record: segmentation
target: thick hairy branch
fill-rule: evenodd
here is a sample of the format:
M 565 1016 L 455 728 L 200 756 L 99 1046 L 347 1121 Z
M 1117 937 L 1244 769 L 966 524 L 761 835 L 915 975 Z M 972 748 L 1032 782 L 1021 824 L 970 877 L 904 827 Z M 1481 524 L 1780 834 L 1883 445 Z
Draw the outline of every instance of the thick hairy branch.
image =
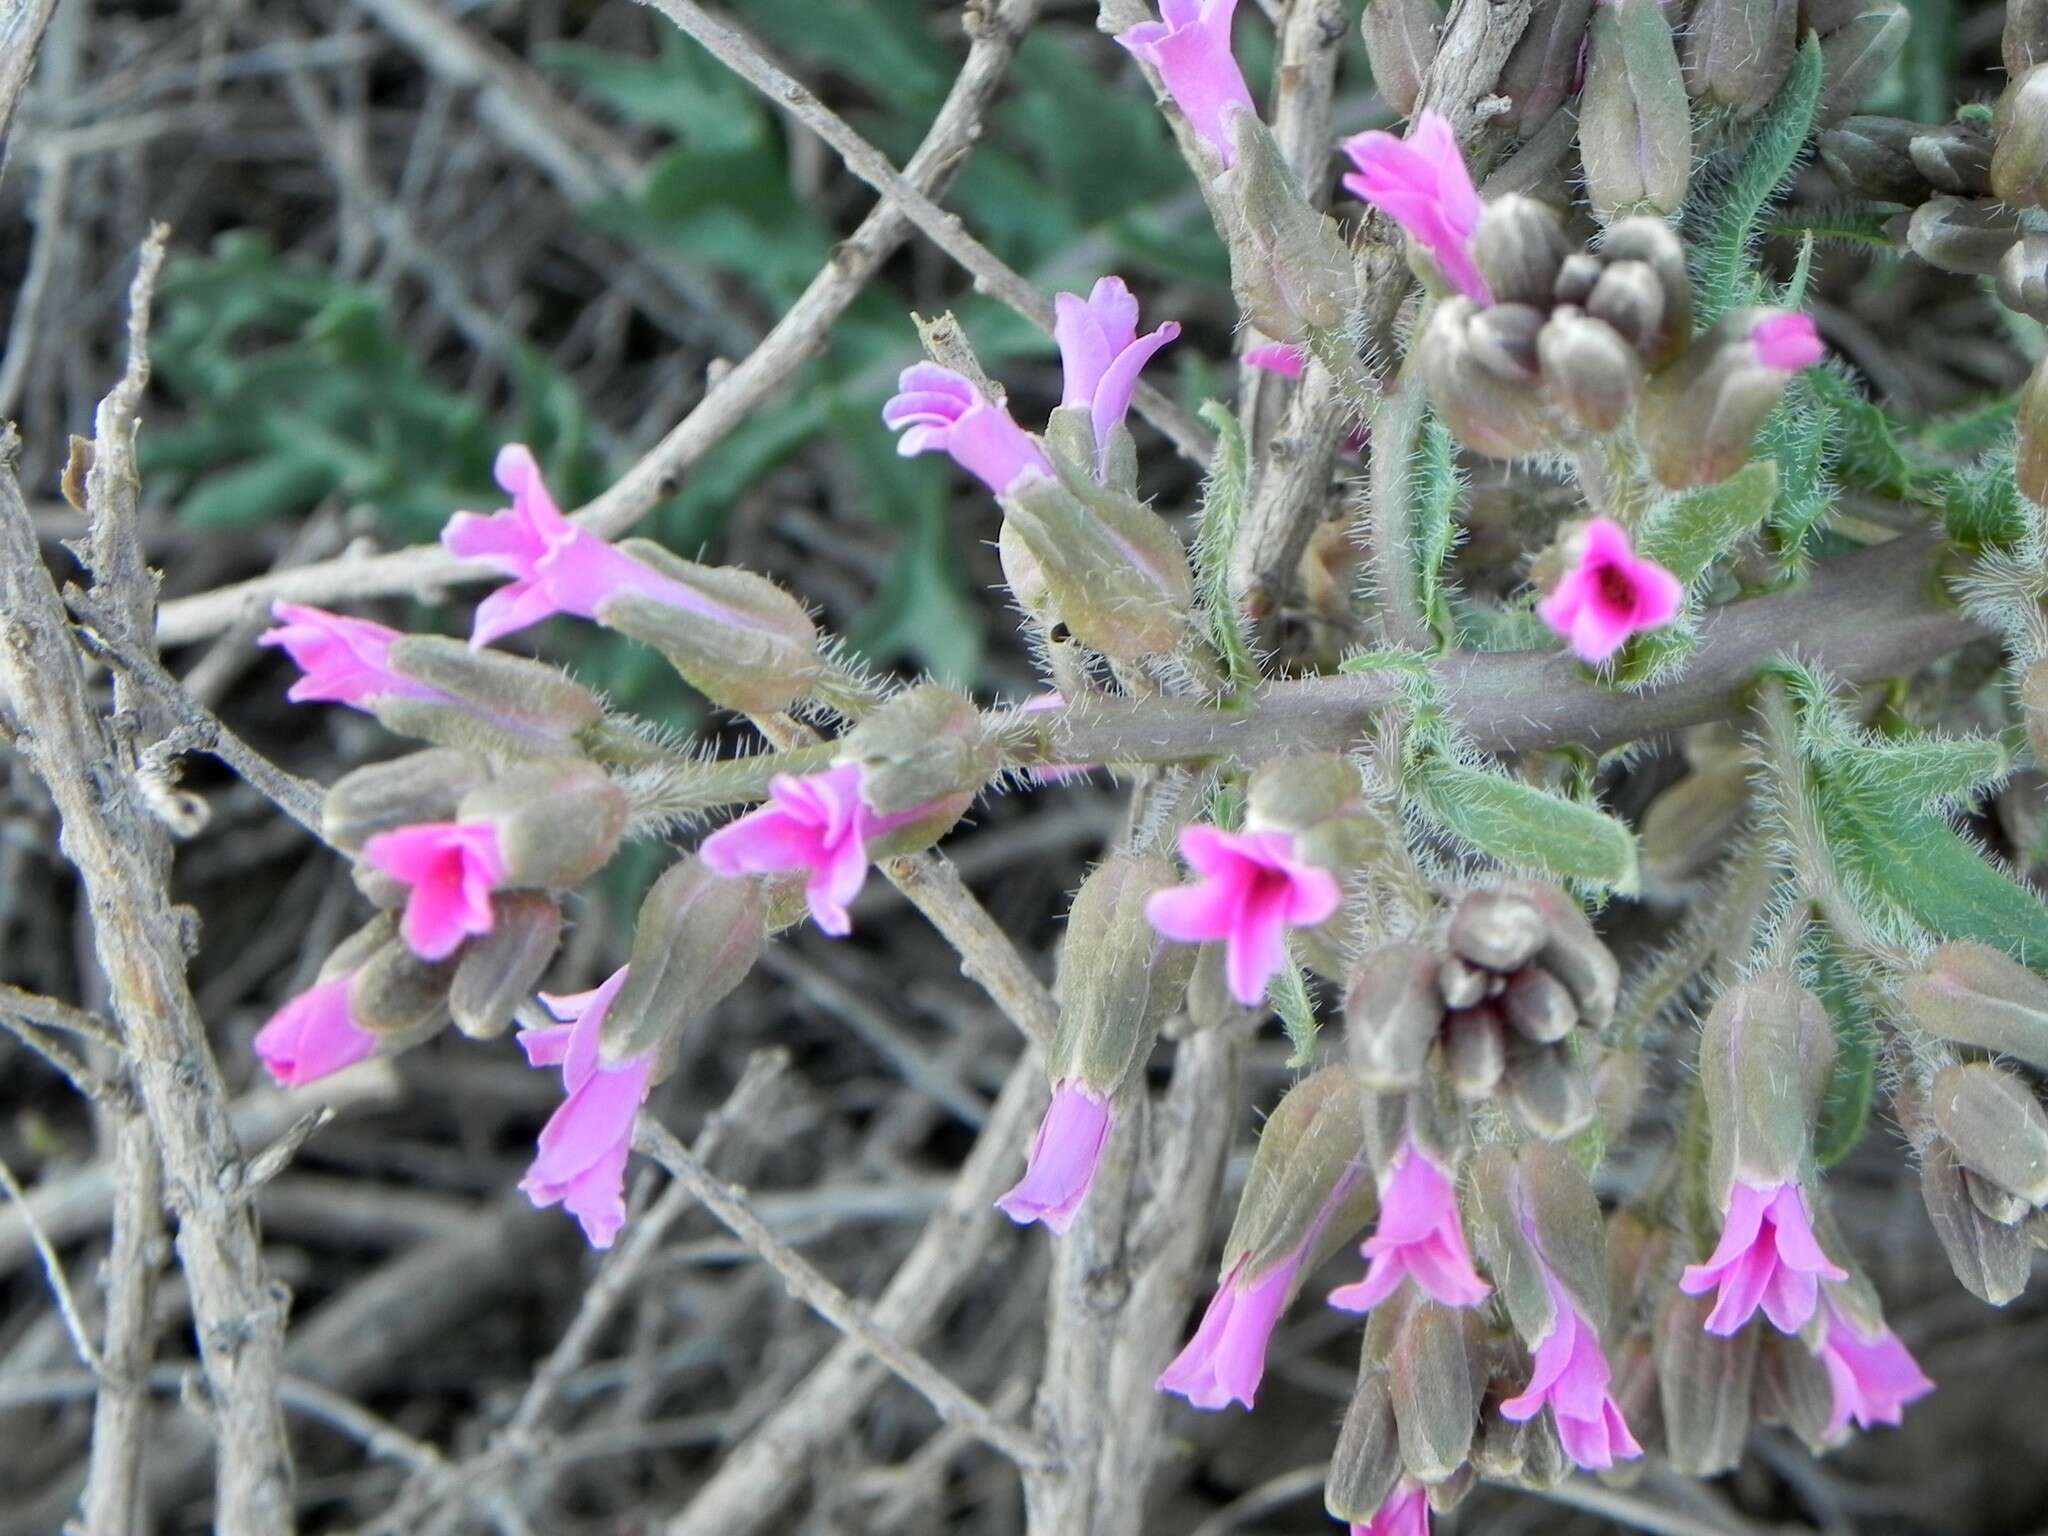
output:
M 1743 693 L 1763 665 L 1779 655 L 1796 655 L 1850 683 L 1913 672 L 1988 632 L 1941 597 L 1934 566 L 1942 541 L 1932 532 L 1912 535 L 1825 563 L 1801 589 L 1731 604 L 1708 613 L 1683 673 L 1663 687 L 1632 693 L 1605 689 L 1588 680 L 1579 664 L 1565 652 L 1453 653 L 1435 662 L 1436 678 L 1452 714 L 1479 746 L 1497 753 L 1516 753 L 1577 744 L 1601 751 L 1640 738 L 1740 713 Z M 1174 700 L 1085 702 L 1051 721 L 1048 763 L 1167 762 L 1217 757 L 1252 763 L 1286 752 L 1341 749 L 1357 741 L 1374 713 L 1401 696 L 1397 679 L 1368 671 L 1270 683 L 1234 711 Z

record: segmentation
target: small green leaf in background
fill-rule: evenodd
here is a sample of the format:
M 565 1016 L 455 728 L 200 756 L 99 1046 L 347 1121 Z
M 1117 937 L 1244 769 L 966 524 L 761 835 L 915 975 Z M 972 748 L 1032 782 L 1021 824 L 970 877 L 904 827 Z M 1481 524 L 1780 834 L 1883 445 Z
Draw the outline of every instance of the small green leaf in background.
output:
M 1637 551 L 1669 570 L 1689 586 L 1768 518 L 1778 497 L 1779 475 L 1775 459 L 1756 458 L 1724 482 L 1680 494 L 1650 512 L 1637 537 Z
M 1218 434 L 1215 456 L 1204 486 L 1193 559 L 1211 639 L 1224 661 L 1231 687 L 1244 688 L 1257 682 L 1260 675 L 1238 606 L 1231 595 L 1227 564 L 1248 495 L 1248 449 L 1238 416 L 1220 401 L 1210 400 L 1202 406 L 1198 415 Z

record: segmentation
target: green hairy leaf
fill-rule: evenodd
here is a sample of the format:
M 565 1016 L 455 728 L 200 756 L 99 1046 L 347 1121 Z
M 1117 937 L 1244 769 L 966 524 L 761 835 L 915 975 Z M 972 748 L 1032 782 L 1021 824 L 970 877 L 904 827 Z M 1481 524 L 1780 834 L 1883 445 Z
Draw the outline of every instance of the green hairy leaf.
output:
M 1739 166 L 1696 198 L 1684 222 L 1698 249 L 1700 323 L 1710 325 L 1729 310 L 1758 299 L 1763 288 L 1751 262 L 1751 252 L 1762 234 L 1764 215 L 1796 169 L 1809 136 L 1824 81 L 1824 65 L 1817 39 L 1809 35 L 1780 93 L 1762 119 Z
M 1413 786 L 1426 813 L 1447 829 L 1505 864 L 1622 893 L 1632 892 L 1638 885 L 1637 847 L 1633 833 L 1620 822 L 1590 806 L 1496 772 L 1428 754 L 1413 770 Z

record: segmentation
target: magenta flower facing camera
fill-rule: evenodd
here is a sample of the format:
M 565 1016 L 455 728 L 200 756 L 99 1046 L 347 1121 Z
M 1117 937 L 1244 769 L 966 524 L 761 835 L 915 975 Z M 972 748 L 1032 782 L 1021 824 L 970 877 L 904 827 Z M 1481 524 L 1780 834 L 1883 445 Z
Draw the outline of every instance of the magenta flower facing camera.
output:
M 1609 518 L 1596 518 L 1587 524 L 1579 537 L 1576 562 L 1538 607 L 1539 615 L 1585 662 L 1596 665 L 1609 659 L 1634 635 L 1665 626 L 1676 618 L 1684 599 L 1684 587 L 1669 570 L 1634 553 L 1626 530 Z
M 1226 970 L 1233 997 L 1246 1007 L 1262 1002 L 1268 982 L 1288 964 L 1285 937 L 1288 929 L 1314 927 L 1333 916 L 1342 902 L 1342 889 L 1333 874 L 1295 858 L 1293 834 L 1277 831 L 1232 833 L 1207 825 L 1192 825 L 1182 830 L 1179 844 L 1184 858 L 1200 877 L 1195 883 L 1155 893 L 1146 909 L 1153 926 L 1167 938 L 1186 943 L 1221 942 L 1226 946 Z

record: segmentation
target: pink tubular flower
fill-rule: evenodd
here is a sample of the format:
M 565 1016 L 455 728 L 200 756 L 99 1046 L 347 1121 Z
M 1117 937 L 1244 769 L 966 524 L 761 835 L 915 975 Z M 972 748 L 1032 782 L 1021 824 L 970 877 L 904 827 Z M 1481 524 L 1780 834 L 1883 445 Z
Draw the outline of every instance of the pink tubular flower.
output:
M 1355 136 L 1341 144 L 1357 169 L 1343 178 L 1344 188 L 1389 216 L 1430 254 L 1447 282 L 1480 305 L 1492 305 L 1494 296 L 1475 263 L 1473 244 L 1484 210 L 1447 119 L 1430 109 L 1419 113 L 1406 140 L 1376 129 Z
M 1298 379 L 1303 373 L 1307 359 L 1306 345 L 1274 342 L 1263 344 L 1248 350 L 1241 355 L 1240 362 L 1243 366 L 1274 373 L 1292 379 Z
M 1184 827 L 1180 837 L 1181 854 L 1201 878 L 1195 883 L 1156 892 L 1147 903 L 1147 915 L 1154 928 L 1168 939 L 1190 943 L 1221 941 L 1227 946 L 1226 967 L 1233 996 L 1244 1006 L 1255 1006 L 1263 999 L 1267 982 L 1287 964 L 1285 930 L 1313 927 L 1332 917 L 1343 900 L 1340 884 L 1329 872 L 1296 859 L 1292 834 L 1276 831 L 1232 833 L 1204 824 Z
M 1719 1297 L 1705 1324 L 1707 1331 L 1726 1337 L 1739 1331 L 1761 1306 L 1774 1326 L 1784 1333 L 1795 1333 L 1811 1319 L 1817 1305 L 1820 1279 L 1845 1281 L 1847 1272 L 1830 1262 L 1814 1236 L 1806 1195 L 1795 1180 L 1762 1188 L 1738 1179 L 1733 1185 L 1720 1242 L 1707 1262 L 1686 1268 L 1679 1285 L 1684 1294 L 1700 1295 L 1719 1287 Z
M 376 870 L 411 887 L 402 923 L 402 936 L 416 954 L 431 961 L 448 957 L 469 937 L 490 932 L 494 919 L 491 895 L 506 875 L 506 865 L 492 824 L 448 822 L 416 825 L 371 837 L 362 850 L 362 859 Z
M 606 599 L 627 592 L 719 618 L 726 612 L 691 590 L 636 561 L 565 517 L 549 492 L 531 451 L 515 443 L 499 451 L 493 473 L 499 484 L 514 500 L 511 508 L 492 515 L 458 512 L 444 530 L 441 541 L 450 554 L 487 563 L 515 579 L 478 604 L 470 643 L 478 648 L 561 613 L 595 620 Z
M 1597 1331 L 1578 1310 L 1546 1264 L 1542 1273 L 1555 1316 L 1551 1329 L 1535 1346 L 1533 1375 L 1523 1393 L 1501 1404 L 1502 1415 L 1513 1422 L 1527 1421 L 1549 1406 L 1564 1450 L 1576 1464 L 1589 1470 L 1607 1471 L 1617 1459 L 1632 1459 L 1642 1454 L 1608 1388 L 1613 1376 Z
M 1254 110 L 1250 91 L 1232 51 L 1232 24 L 1238 0 L 1160 0 L 1161 21 L 1144 23 L 1117 35 L 1115 40 L 1135 56 L 1154 67 L 1193 128 L 1214 148 L 1227 170 L 1235 155 L 1228 118 L 1235 110 Z
M 518 1186 L 538 1209 L 560 1204 L 579 1221 L 592 1248 L 608 1249 L 625 1221 L 623 1179 L 637 1115 L 651 1088 L 653 1057 L 648 1053 L 615 1068 L 602 1062 L 599 1049 L 604 1018 L 629 974 L 623 966 L 595 990 L 567 996 L 541 996 L 559 1026 L 523 1030 L 518 1038 L 531 1066 L 562 1066 L 567 1097 L 539 1134 L 536 1157 Z
M 1825 348 L 1812 318 L 1804 313 L 1775 310 L 1751 328 L 1749 336 L 1757 361 L 1765 367 L 1790 374 L 1811 367 L 1825 356 Z
M 1833 1409 L 1827 1432 L 1830 1438 L 1845 1431 L 1851 1421 L 1864 1430 L 1879 1424 L 1894 1426 L 1901 1424 L 1904 1406 L 1928 1394 L 1935 1386 L 1890 1328 L 1880 1325 L 1874 1333 L 1865 1333 L 1828 1297 L 1822 1297 L 1823 1324 L 1815 1352 L 1827 1370 L 1833 1390 Z
M 1160 350 L 1179 336 L 1182 327 L 1171 321 L 1142 337 L 1137 334 L 1138 303 L 1120 276 L 1099 279 L 1087 299 L 1071 293 L 1057 294 L 1055 336 L 1062 357 L 1064 380 L 1062 407 L 1088 406 L 1098 451 L 1097 478 L 1103 477 L 1109 434 L 1126 419 L 1143 366 Z
M 1193 1337 L 1157 1380 L 1157 1390 L 1183 1395 L 1194 1408 L 1214 1411 L 1234 1401 L 1250 1410 L 1262 1377 L 1270 1338 L 1295 1293 L 1304 1268 L 1327 1227 L 1352 1194 L 1363 1174 L 1354 1168 L 1341 1177 L 1327 1195 L 1300 1241 L 1262 1273 L 1251 1274 L 1252 1254 L 1240 1258 L 1216 1290 Z
M 279 601 L 271 609 L 279 624 L 258 636 L 258 645 L 283 648 L 304 674 L 287 692 L 291 702 L 335 702 L 366 710 L 380 697 L 435 699 L 444 697 L 439 691 L 392 671 L 388 660 L 391 647 L 404 636 L 401 632 L 371 621 L 335 614 L 308 605 Z
M 329 1076 L 372 1055 L 377 1047 L 377 1037 L 354 1024 L 349 997 L 352 975 L 345 975 L 317 984 L 284 1004 L 254 1037 L 254 1049 L 273 1078 L 283 1086 L 300 1086 Z
M 1436 1302 L 1455 1309 L 1479 1304 L 1492 1290 L 1475 1272 L 1461 1222 L 1453 1178 L 1411 1139 L 1405 1143 L 1380 1187 L 1380 1213 L 1376 1231 L 1360 1248 L 1370 1265 L 1364 1279 L 1330 1293 L 1329 1304 L 1343 1311 L 1364 1312 L 1382 1303 L 1409 1277 Z
M 861 795 L 864 770 L 859 764 L 847 764 L 803 777 L 778 775 L 769 782 L 770 802 L 707 837 L 698 852 L 714 873 L 727 878 L 808 870 L 806 894 L 811 916 L 821 931 L 838 938 L 850 932 L 849 905 L 864 885 L 869 865 L 868 842 L 923 815 L 921 808 L 885 817 L 868 808 Z
M 1363 1524 L 1350 1523 L 1350 1536 L 1430 1536 L 1430 1512 L 1425 1489 L 1413 1479 L 1403 1476 L 1371 1520 Z
M 1612 657 L 1632 635 L 1666 626 L 1677 616 L 1684 599 L 1684 585 L 1667 569 L 1633 552 L 1627 532 L 1610 518 L 1595 518 L 1584 527 L 1578 562 L 1538 605 L 1538 614 L 1553 631 L 1567 640 L 1581 660 L 1597 665 Z
M 928 361 L 905 369 L 899 377 L 899 392 L 884 405 L 883 420 L 888 429 L 902 431 L 897 453 L 905 457 L 941 450 L 1000 497 L 1029 474 L 1051 476 L 1053 467 L 1035 441 L 1012 419 L 1005 405 L 989 401 L 966 376 Z
M 1024 1177 L 995 1204 L 1019 1225 L 1039 1221 L 1056 1234 L 1065 1234 L 1088 1193 L 1115 1120 L 1109 1103 L 1078 1082 L 1062 1082 L 1054 1086 L 1052 1100 L 1033 1140 Z

